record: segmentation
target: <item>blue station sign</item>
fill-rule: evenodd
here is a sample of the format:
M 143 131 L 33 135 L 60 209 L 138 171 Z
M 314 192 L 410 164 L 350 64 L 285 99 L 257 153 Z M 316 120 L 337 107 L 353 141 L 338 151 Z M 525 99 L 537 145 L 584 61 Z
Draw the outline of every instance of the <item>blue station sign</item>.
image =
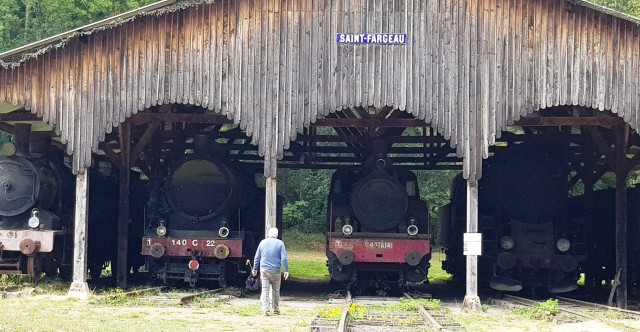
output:
M 353 44 L 376 45 L 405 45 L 407 41 L 407 34 L 400 34 L 378 33 L 372 34 L 368 33 L 356 34 L 351 34 L 340 33 L 336 34 L 336 44 Z

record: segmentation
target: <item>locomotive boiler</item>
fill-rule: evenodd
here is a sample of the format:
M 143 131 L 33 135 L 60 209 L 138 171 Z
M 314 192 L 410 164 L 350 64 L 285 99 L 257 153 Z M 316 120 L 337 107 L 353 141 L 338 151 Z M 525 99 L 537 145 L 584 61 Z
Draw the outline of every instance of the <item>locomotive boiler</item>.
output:
M 573 217 L 567 208 L 568 188 L 568 171 L 562 149 L 544 145 L 523 144 L 510 145 L 485 163 L 483 179 L 479 182 L 478 201 L 478 215 L 479 231 L 483 235 L 482 254 L 479 258 L 479 280 L 494 289 L 502 291 L 518 291 L 525 287 L 546 287 L 549 292 L 560 293 L 576 289 L 579 276 L 579 264 L 586 259 L 586 247 L 584 241 L 582 219 Z M 464 279 L 466 260 L 462 253 L 462 238 L 466 228 L 466 181 L 459 175 L 453 182 L 451 203 L 441 213 L 441 226 L 449 236 L 443 268 L 453 275 L 455 279 Z
M 248 270 L 245 262 L 248 257 L 252 259 L 262 234 L 265 207 L 263 192 L 255 185 L 254 174 L 241 173 L 241 166 L 230 163 L 224 156 L 213 154 L 215 143 L 207 136 L 201 135 L 194 138 L 195 150 L 194 154 L 187 154 L 168 168 L 166 176 L 160 186 L 152 189 L 148 207 L 146 232 L 142 242 L 142 255 L 147 256 L 147 264 L 151 275 L 162 279 L 165 283 L 183 281 L 193 286 L 200 281 L 217 281 L 221 287 L 225 287 L 229 281 L 233 282 L 241 279 Z
M 37 280 L 42 272 L 53 278 L 60 271 L 64 277 L 70 277 L 72 244 L 71 234 L 73 206 L 73 197 L 67 194 L 74 189 L 68 185 L 72 182 L 70 171 L 64 167 L 62 157 L 54 158 L 46 151 L 39 153 L 29 153 L 29 145 L 25 142 L 18 142 L 26 145 L 16 153 L 16 147 L 12 142 L 5 142 L 2 148 L 4 155 L 0 157 L 0 183 L 2 187 L 0 191 L 0 274 L 27 275 L 33 280 Z M 45 142 L 38 147 L 46 147 L 49 142 Z
M 408 171 L 395 171 L 389 160 L 384 157 L 372 158 L 368 159 L 363 168 L 356 172 L 338 170 L 333 174 L 328 199 L 328 216 L 329 228 L 326 251 L 330 276 L 332 280 L 340 282 L 353 282 L 364 279 L 387 282 L 420 282 L 426 279 L 430 256 L 429 214 L 427 204 L 421 200 L 415 173 Z

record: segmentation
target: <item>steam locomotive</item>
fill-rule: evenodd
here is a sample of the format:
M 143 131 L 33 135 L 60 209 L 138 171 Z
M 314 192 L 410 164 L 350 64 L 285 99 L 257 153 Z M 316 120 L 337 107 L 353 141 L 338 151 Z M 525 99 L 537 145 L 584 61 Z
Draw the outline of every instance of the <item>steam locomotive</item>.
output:
M 328 199 L 328 215 L 329 229 L 326 248 L 329 273 L 332 280 L 351 283 L 357 280 L 366 279 L 385 282 L 421 282 L 426 278 L 430 257 L 429 217 L 427 204 L 420 199 L 419 190 L 415 174 L 409 171 L 395 171 L 389 160 L 383 156 L 369 158 L 362 169 L 356 172 L 337 170 L 332 177 Z
M 615 232 L 616 224 L 616 188 L 594 190 L 592 200 L 585 210 L 585 195 L 571 196 L 569 204 L 574 214 L 581 216 L 587 213 L 588 219 L 585 215 L 586 231 L 586 238 L 589 260 L 584 263 L 585 281 L 585 286 L 596 288 L 606 286 L 608 292 L 611 281 L 615 278 L 616 272 Z M 631 291 L 637 292 L 640 278 L 639 262 L 640 254 L 640 244 L 637 240 L 640 230 L 640 212 L 636 203 L 640 198 L 640 186 L 627 188 L 627 281 Z
M 483 237 L 483 252 L 479 259 L 479 280 L 500 291 L 518 291 L 525 287 L 546 287 L 549 292 L 560 293 L 576 289 L 579 276 L 579 264 L 586 259 L 586 248 L 581 218 L 574 218 L 567 207 L 568 191 L 568 166 L 563 160 L 563 149 L 545 145 L 523 144 L 510 145 L 485 163 L 485 174 L 479 185 L 478 202 L 478 214 L 479 230 Z M 453 182 L 451 203 L 440 211 L 441 226 L 448 237 L 447 257 L 442 266 L 457 279 L 465 278 L 466 259 L 462 254 L 462 235 L 466 229 L 466 182 L 459 175 Z
M 151 188 L 151 194 L 147 208 L 147 226 L 142 242 L 142 255 L 146 257 L 146 263 L 151 275 L 167 283 L 184 281 L 193 286 L 200 281 L 217 281 L 221 287 L 226 287 L 229 282 L 240 281 L 249 268 L 245 264 L 246 258 L 253 258 L 259 241 L 262 237 L 265 211 L 263 191 L 256 186 L 254 177 L 240 171 L 241 166 L 230 163 L 223 155 L 214 152 L 216 144 L 209 136 L 199 135 L 194 138 L 195 151 L 169 166 L 164 181 Z
M 17 142 L 23 145 L 18 156 L 15 144 L 11 142 L 4 142 L 1 150 L 3 154 L 0 158 L 0 181 L 3 189 L 0 195 L 0 274 L 27 275 L 34 281 L 38 279 L 43 271 L 49 277 L 59 276 L 65 279 L 70 279 L 72 270 L 74 209 L 75 205 L 75 180 L 70 170 L 65 164 L 63 152 L 52 148 L 48 137 L 41 135 L 31 135 L 30 142 Z M 89 178 L 88 242 L 87 265 L 92 279 L 97 279 L 108 262 L 115 262 L 116 254 L 117 233 L 118 203 L 118 180 L 116 175 L 100 170 L 110 163 L 96 162 L 97 166 L 89 170 Z M 132 216 L 141 214 L 132 205 Z M 139 191 L 137 186 L 131 186 L 136 190 L 137 196 L 144 197 Z M 135 256 L 130 254 L 130 261 L 135 262 Z
M 63 277 L 71 277 L 71 269 L 73 204 L 73 181 L 69 169 L 65 169 L 62 154 L 55 158 L 47 150 L 40 153 L 29 153 L 29 144 L 19 151 L 21 155 L 16 155 L 16 146 L 10 142 L 5 142 L 2 147 L 4 155 L 0 157 L 0 183 L 3 187 L 0 191 L 0 274 L 27 275 L 33 280 L 37 280 L 43 271 L 50 277 L 56 276 L 59 269 Z

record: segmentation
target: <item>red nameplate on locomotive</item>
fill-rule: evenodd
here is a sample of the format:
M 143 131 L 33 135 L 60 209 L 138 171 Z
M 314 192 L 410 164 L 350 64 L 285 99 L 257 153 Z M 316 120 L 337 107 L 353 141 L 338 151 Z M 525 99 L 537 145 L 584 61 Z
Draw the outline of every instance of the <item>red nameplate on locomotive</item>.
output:
M 23 240 L 28 239 L 34 241 L 38 246 L 35 252 L 51 252 L 53 249 L 55 236 L 67 234 L 67 231 L 54 231 L 48 230 L 44 231 L 28 230 L 0 230 L 0 249 L 7 251 L 20 251 L 20 244 Z
M 199 257 L 216 257 L 215 252 L 216 248 L 220 245 L 228 246 L 229 252 L 228 258 L 243 258 L 242 246 L 243 242 L 242 239 L 205 239 L 159 237 L 144 237 L 141 255 L 151 255 L 151 246 L 156 243 L 162 245 L 165 249 L 164 256 L 185 256 L 190 257 L 196 251 L 195 255 Z
M 419 254 L 423 256 L 430 253 L 430 239 L 408 239 L 386 238 L 369 238 L 365 239 L 349 238 L 332 238 L 329 242 L 329 250 L 338 256 L 344 251 L 350 251 L 354 253 L 353 263 L 368 263 L 372 262 L 379 263 L 405 263 L 407 253 L 412 252 Z

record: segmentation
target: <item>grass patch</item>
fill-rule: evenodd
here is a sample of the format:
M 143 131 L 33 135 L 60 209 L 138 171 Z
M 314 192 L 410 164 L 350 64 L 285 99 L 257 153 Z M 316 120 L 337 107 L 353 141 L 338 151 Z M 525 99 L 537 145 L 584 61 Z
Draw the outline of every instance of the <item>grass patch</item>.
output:
M 440 284 L 448 282 L 452 279 L 452 275 L 448 273 L 442 269 L 442 263 L 446 257 L 445 253 L 442 252 L 433 248 L 428 275 L 429 283 L 434 284 Z
M 340 307 L 329 307 L 327 308 L 320 308 L 319 310 L 318 317 L 321 318 L 329 320 L 339 320 L 341 317 L 342 312 L 342 308 Z
M 289 265 L 292 279 L 297 280 L 328 281 L 329 277 L 328 270 L 326 264 L 327 259 L 325 252 L 325 239 L 323 234 L 308 234 L 300 232 L 296 230 L 288 230 L 283 232 L 283 240 L 287 249 L 289 261 Z
M 557 316 L 560 312 L 558 308 L 558 299 L 549 299 L 544 302 L 539 302 L 527 307 L 518 308 L 514 311 L 519 314 L 524 316 L 530 319 L 539 320 L 545 320 L 550 321 Z
M 368 306 L 369 309 L 382 312 L 413 312 L 417 311 L 419 306 L 423 306 L 426 310 L 437 310 L 441 309 L 441 301 L 438 299 L 418 299 L 412 300 L 405 298 L 401 298 L 399 302 L 392 303 L 383 305 L 374 305 Z

